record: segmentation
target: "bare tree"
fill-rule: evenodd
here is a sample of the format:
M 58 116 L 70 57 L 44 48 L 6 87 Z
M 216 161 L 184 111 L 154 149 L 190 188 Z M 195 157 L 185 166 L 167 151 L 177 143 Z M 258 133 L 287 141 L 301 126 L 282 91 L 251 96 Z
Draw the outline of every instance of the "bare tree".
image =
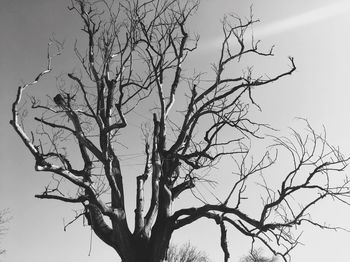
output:
M 275 257 L 269 258 L 263 256 L 262 254 L 262 250 L 260 249 L 251 249 L 248 256 L 244 257 L 241 261 L 242 262 L 276 262 L 276 258 Z
M 7 209 L 2 209 L 4 210 L 0 210 L 0 239 L 5 234 L 8 228 L 7 225 L 10 219 L 9 214 L 9 210 Z M 5 253 L 5 249 L 1 248 L 0 249 L 0 255 L 1 255 Z
M 205 80 L 201 73 L 189 74 L 187 59 L 196 50 L 199 38 L 189 32 L 188 21 L 198 8 L 199 1 L 162 0 L 102 1 L 72 0 L 69 9 L 80 17 L 86 37 L 75 45 L 75 53 L 83 71 L 74 71 L 66 75 L 72 86 L 59 85 L 59 92 L 43 104 L 38 97 L 31 97 L 31 109 L 38 127 L 33 131 L 25 130 L 23 123 L 22 98 L 24 92 L 40 82 L 52 69 L 51 62 L 61 51 L 61 46 L 56 40 L 49 43 L 47 68 L 32 81 L 19 87 L 12 109 L 11 125 L 34 158 L 36 171 L 53 173 L 53 180 L 37 198 L 50 199 L 82 205 L 75 219 L 84 216 L 95 233 L 102 241 L 116 250 L 123 262 L 148 261 L 166 261 L 168 248 L 173 232 L 204 217 L 216 223 L 221 233 L 221 245 L 224 255 L 224 261 L 228 261 L 227 226 L 232 226 L 242 234 L 267 246 L 275 255 L 279 254 L 287 260 L 289 252 L 298 244 L 299 238 L 293 230 L 304 222 L 323 228 L 328 228 L 310 217 L 310 208 L 328 197 L 346 203 L 349 192 L 349 182 L 342 172 L 347 162 L 336 148 L 327 143 L 325 135 L 317 134 L 309 125 L 305 136 L 293 131 L 291 137 L 274 137 L 274 142 L 257 162 L 253 160 L 250 146 L 263 137 L 262 131 L 270 127 L 255 120 L 250 113 L 252 107 L 259 108 L 253 97 L 254 91 L 293 73 L 296 69 L 293 58 L 289 58 L 290 67 L 267 77 L 265 72 L 257 73 L 250 67 L 242 71 L 234 70 L 247 55 L 263 59 L 273 56 L 273 49 L 262 51 L 258 42 L 249 36 L 247 41 L 246 33 L 257 21 L 251 16 L 245 19 L 227 15 L 222 22 L 223 36 L 217 59 Z M 127 122 L 140 106 L 149 107 L 142 114 L 151 120 L 148 128 L 139 128 L 145 136 L 144 151 L 144 167 L 142 174 L 123 174 L 121 159 L 124 145 L 132 144 L 135 139 L 128 136 L 128 132 L 136 127 Z M 209 201 L 198 195 L 197 186 L 213 181 L 207 177 L 214 166 L 220 169 L 220 160 L 229 159 L 235 165 L 231 188 L 226 193 Z M 134 229 L 128 226 L 123 180 L 133 175 L 136 181 Z M 279 175 L 280 185 L 269 184 L 264 173 L 277 162 L 277 152 L 281 154 L 291 169 Z M 191 192 L 200 202 L 195 206 L 173 210 L 172 205 L 185 192 Z M 259 215 L 250 213 L 244 203 L 255 197 Z M 73 162 L 72 157 L 77 151 L 82 161 Z M 259 182 L 262 190 L 250 190 Z M 300 197 L 305 191 L 309 197 Z M 149 189 L 149 200 L 145 193 Z M 52 48 L 57 47 L 57 54 Z
M 179 246 L 172 244 L 170 244 L 168 251 L 168 262 L 210 262 L 210 260 L 206 254 L 195 247 L 189 242 L 180 246 Z

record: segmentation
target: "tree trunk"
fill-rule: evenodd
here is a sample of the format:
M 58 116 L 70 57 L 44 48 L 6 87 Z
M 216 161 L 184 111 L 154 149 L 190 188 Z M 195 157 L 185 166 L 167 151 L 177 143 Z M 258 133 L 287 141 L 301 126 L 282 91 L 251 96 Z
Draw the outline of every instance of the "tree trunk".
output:
M 171 236 L 173 231 L 171 224 L 167 219 L 162 220 L 164 221 L 159 220 L 156 222 L 152 230 L 151 238 L 147 238 L 145 234 L 140 234 L 134 238 L 132 251 L 134 254 L 134 256 L 127 255 L 123 257 L 134 257 L 129 261 L 124 259 L 123 262 L 163 262 L 167 261 L 167 253 Z M 131 251 L 126 250 L 127 253 Z
M 159 238 L 159 241 L 155 241 L 153 245 L 148 245 L 144 243 L 136 243 L 133 250 L 130 251 L 134 253 L 134 259 L 130 260 L 122 260 L 122 262 L 166 262 L 167 260 L 167 255 L 169 243 L 170 238 Z M 127 257 L 131 257 L 133 256 L 129 256 Z

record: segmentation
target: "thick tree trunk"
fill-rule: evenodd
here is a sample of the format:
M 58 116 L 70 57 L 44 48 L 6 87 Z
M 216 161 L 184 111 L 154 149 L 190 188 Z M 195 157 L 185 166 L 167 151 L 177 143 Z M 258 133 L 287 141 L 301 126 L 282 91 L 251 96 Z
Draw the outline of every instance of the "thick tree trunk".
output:
M 167 253 L 171 236 L 173 231 L 171 224 L 167 219 L 161 220 L 163 219 L 157 221 L 152 230 L 151 238 L 147 238 L 146 235 L 138 234 L 136 237 L 134 234 L 134 238 L 131 250 L 124 249 L 122 252 L 131 252 L 134 254 L 120 254 L 121 257 L 124 257 L 123 262 L 163 262 L 167 261 Z
M 135 244 L 133 249 L 126 252 L 133 252 L 135 256 L 127 256 L 130 257 L 134 257 L 134 259 L 125 259 L 121 261 L 124 262 L 163 262 L 167 261 L 167 254 L 169 243 L 170 238 L 159 238 L 160 241 L 155 241 L 153 245 L 148 245 L 144 243 L 139 243 Z

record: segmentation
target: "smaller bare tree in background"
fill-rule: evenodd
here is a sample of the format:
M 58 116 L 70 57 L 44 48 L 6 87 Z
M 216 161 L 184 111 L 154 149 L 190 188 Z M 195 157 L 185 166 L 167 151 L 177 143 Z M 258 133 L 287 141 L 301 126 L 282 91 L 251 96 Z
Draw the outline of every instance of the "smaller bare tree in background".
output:
M 269 258 L 264 256 L 263 253 L 262 249 L 258 248 L 260 249 L 251 249 L 248 255 L 241 259 L 240 262 L 277 262 L 277 257 L 274 256 L 274 257 Z
M 9 214 L 9 210 L 7 209 L 2 209 L 4 210 L 0 210 L 0 240 L 1 240 L 3 235 L 5 234 L 8 229 L 8 226 L 7 226 L 10 219 Z M 0 246 L 0 255 L 1 255 L 5 253 L 5 249 L 2 249 L 4 248 Z
M 168 253 L 168 262 L 212 262 L 209 258 L 206 253 L 198 249 L 189 242 L 186 242 L 188 243 L 179 246 L 179 245 L 172 244 L 169 246 Z

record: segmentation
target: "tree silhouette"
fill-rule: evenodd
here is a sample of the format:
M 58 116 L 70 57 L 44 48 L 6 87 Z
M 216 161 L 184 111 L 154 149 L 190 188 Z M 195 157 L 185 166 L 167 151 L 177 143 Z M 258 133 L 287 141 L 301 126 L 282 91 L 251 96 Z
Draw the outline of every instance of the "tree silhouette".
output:
M 8 228 L 7 225 L 10 219 L 9 214 L 9 210 L 7 209 L 2 209 L 4 210 L 0 210 L 0 239 L 5 234 Z M 5 253 L 5 249 L 1 248 L 0 249 L 0 255 L 4 254 Z
M 258 42 L 246 34 L 257 21 L 251 16 L 245 19 L 227 15 L 222 22 L 223 39 L 218 48 L 218 56 L 205 80 L 202 73 L 188 73 L 188 59 L 196 50 L 200 38 L 190 33 L 188 21 L 198 8 L 199 1 L 162 0 L 102 1 L 72 0 L 69 9 L 79 17 L 86 37 L 77 42 L 74 51 L 83 71 L 75 70 L 67 74 L 67 79 L 59 84 L 59 91 L 45 103 L 38 97 L 31 96 L 31 114 L 35 114 L 36 128 L 25 130 L 22 107 L 24 92 L 37 84 L 52 71 L 52 60 L 61 53 L 61 44 L 54 40 L 48 44 L 48 66 L 33 81 L 19 86 L 12 108 L 11 125 L 33 157 L 36 171 L 54 174 L 52 181 L 36 198 L 49 199 L 78 204 L 82 207 L 75 219 L 84 216 L 97 236 L 116 251 L 124 262 L 146 261 L 153 262 L 166 261 L 168 248 L 173 232 L 205 217 L 217 224 L 221 234 L 220 242 L 224 255 L 224 261 L 228 261 L 227 226 L 232 226 L 245 236 L 260 241 L 274 253 L 287 259 L 289 253 L 298 243 L 298 237 L 293 234 L 293 229 L 304 222 L 324 228 L 328 228 L 310 217 L 310 208 L 327 197 L 346 202 L 349 195 L 349 180 L 342 173 L 347 161 L 336 148 L 327 143 L 325 136 L 317 133 L 307 124 L 306 136 L 293 131 L 291 137 L 273 137 L 273 143 L 261 157 L 252 158 L 250 147 L 263 138 L 269 126 L 258 122 L 250 113 L 253 108 L 259 108 L 254 98 L 254 91 L 293 73 L 296 69 L 293 58 L 289 58 L 290 66 L 274 75 L 254 72 L 252 66 L 242 70 L 235 70 L 247 56 L 263 59 L 273 57 L 273 49 L 261 50 Z M 214 177 L 207 178 L 209 174 L 220 168 L 223 160 L 230 160 L 234 167 L 229 190 L 209 201 L 198 195 L 198 186 L 212 183 Z M 135 137 L 130 135 L 135 129 L 135 125 L 144 136 L 144 167 L 141 174 L 123 172 L 124 147 L 135 146 Z M 125 180 L 134 177 L 136 183 L 134 228 L 131 229 L 126 209 L 130 204 L 125 201 Z M 279 173 L 280 185 L 271 184 L 265 179 L 267 171 L 277 163 L 279 151 L 291 169 Z M 183 196 L 200 200 L 198 204 L 191 207 L 183 206 L 175 210 L 171 206 Z M 245 201 L 258 196 L 261 202 L 256 201 L 258 214 L 251 214 L 246 208 Z M 132 122 L 140 107 L 148 124 L 140 126 Z M 262 190 L 251 189 L 258 184 Z M 299 197 L 306 191 L 308 198 Z
M 171 244 L 170 245 L 168 251 L 168 262 L 210 262 L 210 260 L 207 255 L 203 252 L 199 250 L 188 242 L 188 243 L 178 246 Z
M 269 258 L 263 256 L 262 254 L 262 250 L 260 249 L 251 249 L 248 256 L 244 257 L 241 261 L 242 262 L 276 262 L 276 258 L 275 257 Z

